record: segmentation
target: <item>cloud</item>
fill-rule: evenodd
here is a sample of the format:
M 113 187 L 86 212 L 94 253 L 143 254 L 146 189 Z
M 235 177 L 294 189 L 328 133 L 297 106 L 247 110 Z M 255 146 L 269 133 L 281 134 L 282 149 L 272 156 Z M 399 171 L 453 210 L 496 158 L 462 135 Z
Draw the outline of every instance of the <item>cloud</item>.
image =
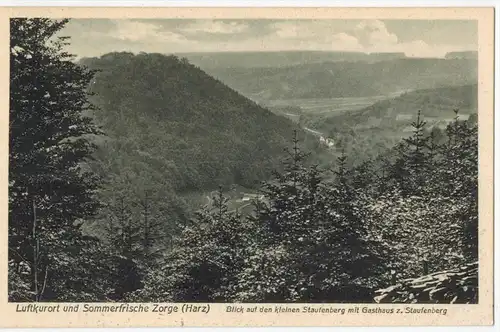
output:
M 247 31 L 249 27 L 247 24 L 233 21 L 231 22 L 220 21 L 204 20 L 199 20 L 184 26 L 178 29 L 179 31 L 190 34 L 200 33 L 221 34 L 234 34 L 241 33 Z
M 407 56 L 414 57 L 423 57 L 436 56 L 440 57 L 445 55 L 446 51 L 429 45 L 422 40 L 416 40 L 407 43 L 399 44 L 400 48 L 404 51 Z
M 297 26 L 295 25 L 291 25 L 280 23 L 274 25 L 276 29 L 275 32 L 278 37 L 287 39 L 291 39 L 299 37 L 299 30 Z
M 232 20 L 136 20 L 119 19 L 115 20 L 76 20 L 69 23 L 67 29 L 60 33 L 72 36 L 71 51 L 77 55 L 88 56 L 98 55 L 113 51 L 150 52 L 168 53 L 177 52 L 272 51 L 314 50 L 319 51 L 356 51 L 369 53 L 376 52 L 404 52 L 407 56 L 420 57 L 443 57 L 448 51 L 477 50 L 477 45 L 471 44 L 433 42 L 428 33 L 420 35 L 413 32 L 412 39 L 399 30 L 400 36 L 387 28 L 393 26 L 378 20 L 264 20 L 254 21 Z
M 359 23 L 354 30 L 354 34 L 358 39 L 361 44 L 366 47 L 377 45 L 392 45 L 398 43 L 398 39 L 397 35 L 388 31 L 385 25 L 382 21 L 378 20 L 366 20 Z
M 327 49 L 331 48 L 335 49 L 354 50 L 365 50 L 373 48 L 388 47 L 398 43 L 398 38 L 396 34 L 389 32 L 384 23 L 380 20 L 348 21 L 322 20 L 302 20 L 300 21 L 283 21 L 272 24 L 272 28 L 276 36 L 285 40 L 293 40 L 295 43 L 300 42 L 304 44 L 308 41 L 312 45 Z
M 311 39 L 324 39 L 330 36 L 343 31 L 343 29 L 339 29 L 335 22 L 330 20 L 299 20 L 297 21 L 279 21 L 270 25 L 271 33 L 273 33 L 280 38 L 289 39 L 303 39 L 307 38 Z
M 346 33 L 338 33 L 333 35 L 332 36 L 332 43 L 334 46 L 337 45 L 347 47 L 351 49 L 360 49 L 361 45 L 356 37 Z
M 408 42 L 399 44 L 397 46 L 401 52 L 403 52 L 409 57 L 444 57 L 446 53 L 454 51 L 458 52 L 463 51 L 477 50 L 477 48 L 473 45 L 440 44 L 439 45 L 429 44 L 422 40 L 416 40 Z
M 270 36 L 265 40 L 272 40 L 274 45 L 281 45 L 286 48 L 291 49 L 299 47 L 307 49 L 334 50 L 360 50 L 362 47 L 356 37 L 344 31 L 346 26 L 340 26 L 333 21 L 329 20 L 315 20 L 313 21 L 287 21 L 274 23 L 271 27 L 272 31 Z
M 359 51 L 369 53 L 379 53 L 390 52 L 404 53 L 409 57 L 444 57 L 447 52 L 460 49 L 457 45 L 434 45 L 420 39 L 401 42 L 396 34 L 388 30 L 387 26 L 383 21 L 377 20 L 350 21 L 318 20 L 309 20 L 307 21 L 285 21 L 277 22 L 271 25 L 272 31 L 270 35 L 262 40 L 262 44 L 276 49 L 301 50 L 346 51 Z M 462 47 L 465 51 L 468 47 Z
M 126 20 L 114 20 L 115 25 L 115 29 L 109 32 L 109 35 L 117 39 L 125 41 L 146 43 L 151 42 L 183 42 L 188 40 L 183 36 L 171 31 L 166 31 L 161 29 L 161 26 L 151 23 Z
M 448 52 L 457 51 L 464 51 L 476 50 L 478 49 L 473 45 L 440 44 L 438 45 L 428 43 L 423 40 L 414 40 L 406 42 L 399 43 L 388 46 L 387 45 L 381 46 L 374 46 L 364 49 L 369 53 L 377 52 L 400 53 L 404 53 L 408 57 L 418 57 L 427 58 L 425 57 L 433 58 L 435 57 L 440 58 L 444 57 Z

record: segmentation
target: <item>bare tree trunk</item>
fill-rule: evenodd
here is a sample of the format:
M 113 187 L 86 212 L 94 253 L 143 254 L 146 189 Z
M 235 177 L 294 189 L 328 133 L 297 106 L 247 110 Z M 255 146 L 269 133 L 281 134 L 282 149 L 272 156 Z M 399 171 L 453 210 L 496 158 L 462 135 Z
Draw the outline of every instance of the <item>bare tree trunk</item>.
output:
M 36 203 L 34 198 L 33 201 L 33 237 L 34 241 L 33 250 L 34 258 L 33 256 L 34 282 L 35 298 L 35 302 L 39 302 L 44 294 L 46 288 L 48 273 L 48 266 L 45 267 L 45 270 L 42 289 L 39 291 L 39 262 L 41 254 L 40 251 L 40 239 L 37 230 L 38 223 L 37 216 Z
M 150 241 L 150 227 L 148 218 L 149 214 L 149 205 L 148 194 L 146 191 L 145 195 L 144 206 L 144 254 L 146 257 L 149 253 Z
M 34 240 L 33 247 L 33 261 L 34 285 L 35 297 L 35 301 L 38 302 L 38 266 L 39 244 L 39 238 L 38 240 L 36 229 L 37 231 L 37 222 L 36 207 L 36 203 L 34 199 L 33 200 L 33 205 L 32 203 L 33 213 L 33 242 Z
M 45 273 L 44 277 L 43 286 L 39 296 L 39 301 L 41 300 L 45 290 L 47 282 L 48 272 L 48 266 L 46 266 L 45 269 Z

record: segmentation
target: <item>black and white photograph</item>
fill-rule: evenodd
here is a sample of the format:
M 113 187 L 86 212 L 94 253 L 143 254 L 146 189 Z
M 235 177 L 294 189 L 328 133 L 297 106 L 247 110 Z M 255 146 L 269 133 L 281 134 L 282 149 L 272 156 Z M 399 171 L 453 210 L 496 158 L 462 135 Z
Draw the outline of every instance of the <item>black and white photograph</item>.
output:
M 322 310 L 309 304 L 478 304 L 483 300 L 479 295 L 479 254 L 478 153 L 478 21 L 461 19 L 265 19 L 53 18 L 41 17 L 10 17 L 10 43 L 8 217 L 8 302 L 189 303 L 261 303 L 302 304 L 298 310 Z

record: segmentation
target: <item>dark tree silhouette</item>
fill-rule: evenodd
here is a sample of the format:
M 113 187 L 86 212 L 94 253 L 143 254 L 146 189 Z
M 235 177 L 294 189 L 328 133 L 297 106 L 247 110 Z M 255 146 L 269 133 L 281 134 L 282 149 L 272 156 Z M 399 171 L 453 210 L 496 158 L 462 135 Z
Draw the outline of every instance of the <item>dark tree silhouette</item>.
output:
M 93 74 L 73 63 L 70 55 L 63 50 L 66 38 L 56 37 L 56 33 L 63 28 L 68 20 L 31 19 L 17 18 L 10 21 L 10 56 L 9 191 L 9 259 L 11 272 L 18 273 L 22 283 L 10 284 L 9 291 L 12 300 L 69 300 L 73 299 L 90 300 L 100 297 L 96 281 L 91 282 L 83 262 L 93 259 L 82 255 L 86 247 L 92 243 L 91 239 L 82 236 L 80 229 L 82 221 L 93 216 L 98 206 L 94 196 L 99 180 L 81 167 L 81 162 L 90 156 L 95 148 L 87 136 L 100 133 L 89 118 L 83 114 L 92 108 L 87 99 L 86 88 Z

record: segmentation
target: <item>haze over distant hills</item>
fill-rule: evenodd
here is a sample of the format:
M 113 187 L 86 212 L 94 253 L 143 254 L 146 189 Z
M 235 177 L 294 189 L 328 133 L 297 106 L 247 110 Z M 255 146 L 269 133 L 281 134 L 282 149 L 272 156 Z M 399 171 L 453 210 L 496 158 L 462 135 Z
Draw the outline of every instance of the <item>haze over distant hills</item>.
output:
M 403 107 L 413 114 L 420 107 L 431 107 L 435 112 L 449 100 L 471 99 L 470 86 L 477 83 L 477 60 L 457 58 L 451 59 L 409 58 L 400 53 L 367 54 L 352 52 L 303 52 L 208 53 L 184 54 L 185 59 L 157 54 L 110 53 L 99 58 L 84 59 L 80 62 L 103 71 L 97 75 L 93 89 L 99 92 L 98 105 L 107 111 L 99 115 L 112 135 L 120 135 L 135 136 L 134 140 L 148 146 L 150 141 L 163 141 L 150 147 L 138 147 L 133 151 L 140 151 L 143 159 L 149 156 L 172 161 L 172 174 L 177 174 L 175 182 L 180 190 L 209 189 L 218 183 L 235 183 L 247 186 L 266 175 L 254 174 L 254 170 L 269 170 L 276 166 L 275 160 L 289 140 L 293 125 L 288 119 L 272 114 L 241 95 L 263 103 L 279 100 L 281 105 L 294 106 L 296 100 L 323 100 L 320 98 L 333 98 L 331 104 L 334 109 L 335 98 L 379 96 L 372 101 L 381 100 L 372 106 L 350 113 L 336 117 L 328 112 L 329 101 L 325 100 L 325 110 L 317 114 L 303 114 L 309 128 L 317 129 L 328 135 L 335 129 L 352 127 L 353 121 L 360 127 L 368 119 L 388 117 L 376 112 L 384 112 L 388 109 Z M 266 141 L 269 154 L 259 152 L 260 160 L 253 159 L 254 151 Z M 189 160 L 203 160 L 204 166 L 188 165 L 183 158 L 193 152 Z M 214 140 L 199 140 L 201 132 L 210 133 Z M 110 116 L 119 110 L 132 114 L 125 117 Z M 392 99 L 395 94 L 415 90 L 423 90 Z M 165 150 L 158 146 L 173 146 L 168 155 L 162 156 Z M 198 65 L 205 63 L 205 68 L 198 68 L 187 61 L 198 61 Z M 265 62 L 269 66 L 251 67 Z M 370 58 L 388 60 L 366 61 Z M 469 85 L 465 88 L 446 88 Z M 135 152 L 130 161 L 138 158 Z M 357 59 L 357 61 L 345 61 L 341 59 Z M 324 62 L 325 58 L 338 61 Z M 283 66 L 295 62 L 302 64 Z M 141 132 L 140 128 L 147 128 L 146 132 Z M 129 123 L 120 123 L 120 118 Z M 449 55 L 458 57 L 462 53 Z M 239 67 L 231 67 L 232 62 Z M 231 155 L 239 156 L 231 160 Z M 207 75 L 202 70 L 216 78 Z
M 247 68 L 270 67 L 284 67 L 308 63 L 317 63 L 339 61 L 368 61 L 371 55 L 361 52 L 337 52 L 315 51 L 282 51 L 280 52 L 217 52 L 203 53 L 180 53 L 175 55 L 186 58 L 192 63 L 204 69 L 213 68 L 226 68 L 230 67 Z
M 477 61 L 468 59 L 402 58 L 398 59 L 370 62 L 363 61 L 306 63 L 298 65 L 273 67 L 235 67 L 203 68 L 207 72 L 251 99 L 259 101 L 282 99 L 359 97 L 385 95 L 389 95 L 401 91 L 473 84 L 477 82 Z
M 175 55 L 186 58 L 192 63 L 204 69 L 215 68 L 229 68 L 233 67 L 244 68 L 275 67 L 286 67 L 290 66 L 308 64 L 328 62 L 373 62 L 408 58 L 404 52 L 385 52 L 371 53 L 348 51 L 291 51 L 269 52 L 256 52 L 208 52 L 176 53 Z M 468 51 L 464 52 L 450 52 L 446 54 L 445 58 L 458 58 L 477 59 L 477 52 L 473 51 Z
M 478 58 L 478 52 L 476 51 L 464 51 L 462 52 L 448 52 L 445 57 L 447 59 L 470 59 L 477 60 Z

